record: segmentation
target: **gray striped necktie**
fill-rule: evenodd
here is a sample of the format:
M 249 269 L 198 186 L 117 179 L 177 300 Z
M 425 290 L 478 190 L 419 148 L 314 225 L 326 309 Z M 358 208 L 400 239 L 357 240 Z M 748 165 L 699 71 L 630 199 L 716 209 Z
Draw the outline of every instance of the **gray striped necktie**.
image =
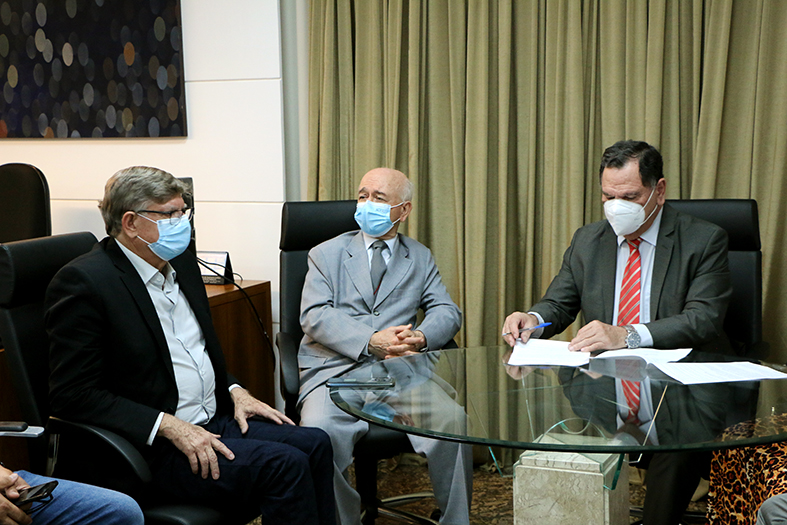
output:
M 376 295 L 380 285 L 381 281 L 386 270 L 386 265 L 382 255 L 382 251 L 386 246 L 385 242 L 381 240 L 377 240 L 372 245 L 373 252 L 371 264 L 371 280 L 374 293 Z

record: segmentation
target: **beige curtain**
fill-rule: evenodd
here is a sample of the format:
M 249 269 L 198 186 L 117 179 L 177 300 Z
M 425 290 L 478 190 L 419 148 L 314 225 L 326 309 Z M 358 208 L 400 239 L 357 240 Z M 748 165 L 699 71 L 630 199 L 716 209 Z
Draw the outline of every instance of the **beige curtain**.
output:
M 354 198 L 359 178 L 371 168 L 384 165 L 404 170 L 416 184 L 415 210 L 405 232 L 431 247 L 449 291 L 466 315 L 458 343 L 468 346 L 501 344 L 500 328 L 506 315 L 537 302 L 559 268 L 563 253 L 577 227 L 602 218 L 597 168 L 603 148 L 621 139 L 642 139 L 654 144 L 664 154 L 668 198 L 757 198 L 763 243 L 765 339 L 772 343 L 771 360 L 786 362 L 787 294 L 782 294 L 786 263 L 775 248 L 783 244 L 787 178 L 787 52 L 787 1 L 767 0 L 311 0 L 309 198 L 317 200 Z M 506 381 L 503 369 L 488 374 L 466 362 L 467 396 Z M 517 414 L 528 400 L 517 406 L 499 406 L 492 402 L 482 409 Z

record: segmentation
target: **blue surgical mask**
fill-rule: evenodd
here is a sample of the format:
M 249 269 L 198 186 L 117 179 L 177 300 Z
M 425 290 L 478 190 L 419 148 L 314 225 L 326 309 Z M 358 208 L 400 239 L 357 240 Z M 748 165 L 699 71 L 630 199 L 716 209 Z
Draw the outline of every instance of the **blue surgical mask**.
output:
M 164 261 L 168 261 L 182 254 L 188 246 L 191 240 L 191 230 L 190 221 L 185 218 L 173 224 L 170 219 L 163 219 L 158 221 L 154 221 L 146 216 L 137 214 L 141 217 L 149 221 L 157 224 L 159 235 L 158 240 L 151 244 L 140 236 L 139 238 L 146 243 L 153 253 Z
M 390 218 L 390 209 L 404 205 L 404 201 L 394 206 L 387 204 L 368 201 L 358 203 L 354 217 L 362 231 L 373 237 L 379 237 L 388 233 L 399 220 L 392 222 Z

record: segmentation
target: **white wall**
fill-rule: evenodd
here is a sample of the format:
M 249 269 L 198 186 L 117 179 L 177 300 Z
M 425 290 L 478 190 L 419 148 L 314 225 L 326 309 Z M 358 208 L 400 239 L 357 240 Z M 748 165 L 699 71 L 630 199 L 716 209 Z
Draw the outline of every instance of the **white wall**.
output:
M 271 280 L 274 323 L 278 323 L 278 248 L 281 206 L 284 199 L 284 182 L 281 54 L 278 0 L 234 0 L 218 3 L 213 0 L 181 0 L 183 30 L 188 138 L 130 139 L 7 139 L 0 141 L 0 163 L 23 162 L 35 165 L 43 171 L 49 182 L 52 201 L 53 234 L 90 229 L 99 239 L 105 235 L 96 204 L 101 197 L 106 179 L 119 169 L 132 165 L 153 165 L 177 175 L 194 178 L 196 205 L 195 225 L 199 250 L 230 251 L 233 269 L 246 279 Z

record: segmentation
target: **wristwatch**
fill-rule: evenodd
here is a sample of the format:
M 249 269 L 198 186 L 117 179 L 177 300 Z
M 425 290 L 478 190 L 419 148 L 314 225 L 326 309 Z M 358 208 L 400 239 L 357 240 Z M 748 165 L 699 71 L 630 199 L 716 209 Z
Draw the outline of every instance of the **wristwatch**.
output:
M 623 327 L 627 332 L 625 340 L 626 345 L 628 349 L 635 349 L 640 347 L 641 342 L 641 338 L 637 331 L 630 325 L 624 325 Z

